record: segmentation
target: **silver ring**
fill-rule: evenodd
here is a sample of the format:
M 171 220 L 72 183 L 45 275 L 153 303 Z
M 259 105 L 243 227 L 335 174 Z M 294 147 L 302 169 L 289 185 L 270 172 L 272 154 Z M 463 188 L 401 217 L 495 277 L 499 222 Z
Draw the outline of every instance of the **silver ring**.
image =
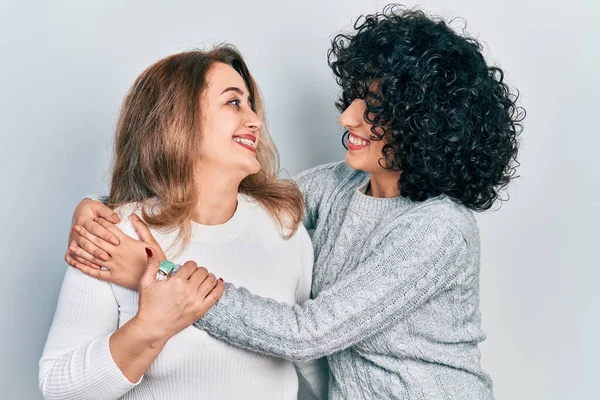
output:
M 163 271 L 159 270 L 156 275 L 156 281 L 160 281 L 165 280 L 172 274 L 165 274 Z

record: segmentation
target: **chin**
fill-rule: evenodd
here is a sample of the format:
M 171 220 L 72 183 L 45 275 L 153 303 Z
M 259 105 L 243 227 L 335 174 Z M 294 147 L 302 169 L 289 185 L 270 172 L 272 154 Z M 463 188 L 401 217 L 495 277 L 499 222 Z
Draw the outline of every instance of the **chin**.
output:
M 379 158 L 375 158 L 371 155 L 367 155 L 369 154 L 358 156 L 347 151 L 345 158 L 346 163 L 355 170 L 359 170 L 370 174 L 382 172 L 382 168 L 379 164 Z
M 346 154 L 345 159 L 346 163 L 351 167 L 356 170 L 360 170 L 363 171 L 368 172 L 365 168 L 366 166 L 364 162 L 357 157 L 353 155 L 351 155 L 349 151 Z
M 257 161 L 254 162 L 243 166 L 243 171 L 248 175 L 252 175 L 257 173 L 260 172 L 261 168 L 260 164 Z

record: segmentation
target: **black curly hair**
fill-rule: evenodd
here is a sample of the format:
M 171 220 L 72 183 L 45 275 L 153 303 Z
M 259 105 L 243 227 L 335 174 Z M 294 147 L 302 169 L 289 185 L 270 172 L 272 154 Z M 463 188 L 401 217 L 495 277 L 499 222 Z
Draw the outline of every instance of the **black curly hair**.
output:
M 522 130 L 521 122 L 525 115 L 524 110 L 516 105 L 517 95 L 511 93 L 500 68 L 487 65 L 481 52 L 482 47 L 476 39 L 458 35 L 442 19 L 428 16 L 422 11 L 398 5 L 388 5 L 379 13 L 363 16 L 358 19 L 351 34 L 338 34 L 333 40 L 327 59 L 343 92 L 336 105 L 342 113 L 355 99 L 364 99 L 367 107 L 364 116 L 365 121 L 372 124 L 372 140 L 386 140 L 380 165 L 385 169 L 402 171 L 399 181 L 400 194 L 416 202 L 443 194 L 475 211 L 488 210 L 499 197 L 499 192 L 514 178 L 517 166 L 518 137 Z M 346 147 L 348 135 L 346 131 L 342 140 Z

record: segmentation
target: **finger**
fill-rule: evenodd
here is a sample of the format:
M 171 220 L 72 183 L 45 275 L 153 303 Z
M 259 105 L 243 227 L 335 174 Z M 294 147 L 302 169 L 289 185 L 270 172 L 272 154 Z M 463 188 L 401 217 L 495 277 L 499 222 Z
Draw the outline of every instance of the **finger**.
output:
M 94 269 L 101 269 L 102 267 L 102 266 L 92 263 L 84 259 L 77 256 L 73 256 L 74 260 L 76 263 L 80 263 Z
M 140 291 L 156 283 L 156 276 L 159 270 L 159 261 L 157 256 L 157 252 L 151 247 L 145 247 L 147 258 L 147 268 L 145 272 L 140 281 Z
M 139 236 L 140 240 L 151 245 L 158 250 L 159 254 L 158 253 L 159 259 L 163 260 L 167 258 L 164 253 L 160 245 L 153 235 L 145 222 L 143 222 L 135 213 L 131 215 L 131 220 L 134 227 Z
M 96 217 L 103 218 L 115 224 L 121 221 L 120 217 L 115 213 L 113 209 L 100 202 L 94 202 L 94 213 Z
M 66 263 L 71 266 L 74 267 L 76 266 L 77 262 L 74 258 L 74 257 L 70 252 L 70 250 L 66 250 L 68 251 L 65 254 L 65 258 L 64 258 Z
M 82 264 L 93 269 L 101 269 L 101 265 L 94 264 L 77 256 L 72 255 L 68 250 L 65 255 L 65 260 L 67 264 L 75 268 L 77 264 Z
M 189 281 L 191 285 L 195 290 L 199 290 L 200 286 L 202 285 L 204 281 L 208 280 L 210 278 L 214 278 L 215 282 L 216 281 L 216 277 L 211 273 L 205 273 L 204 270 L 207 270 L 203 267 L 199 267 L 190 278 Z
M 156 244 L 158 243 L 152 234 L 150 230 L 146 224 L 145 224 L 135 213 L 131 215 L 131 220 L 135 229 L 139 236 L 141 240 L 147 243 Z
M 75 225 L 72 230 L 78 233 L 73 237 L 73 240 L 69 246 L 69 251 L 70 249 L 72 253 L 74 247 L 79 248 L 83 249 L 84 252 L 88 253 L 88 256 L 81 256 L 79 253 L 75 253 L 79 256 L 87 260 L 97 264 L 101 264 L 106 261 L 110 260 L 110 257 L 107 252 L 106 252 L 84 237 L 79 234 L 75 227 L 78 225 Z M 94 256 L 95 260 L 91 258 L 89 258 Z M 75 247 L 73 244 L 75 241 Z
M 119 238 L 100 223 L 99 221 L 104 219 L 93 218 L 95 219 L 85 221 L 79 225 L 84 227 L 88 232 L 97 237 L 116 246 L 120 243 Z
M 187 282 L 192 275 L 192 274 L 196 273 L 198 269 L 197 264 L 193 261 L 188 261 L 184 263 L 184 264 L 176 273 L 173 277 L 174 279 L 178 279 Z M 208 271 L 204 268 L 204 272 L 205 270 L 208 275 Z
M 116 248 L 111 244 L 100 238 L 92 234 L 84 227 L 76 224 L 73 228 L 80 236 L 86 239 L 98 248 L 92 252 L 96 257 L 108 262 L 111 258 L 109 254 L 114 252 Z
M 121 229 L 120 229 L 115 225 L 111 222 L 103 218 L 97 218 L 96 221 L 99 224 L 110 233 L 111 233 L 118 239 L 119 243 L 125 238 L 128 236 L 124 234 Z
M 202 297 L 206 297 L 215 287 L 219 281 L 218 281 L 216 277 L 211 273 L 205 278 L 198 288 L 198 295 Z
M 223 280 L 217 280 L 217 284 L 214 288 L 205 298 L 203 306 L 203 314 L 207 311 L 221 298 L 225 290 L 225 286 Z
M 99 258 L 95 257 L 93 253 L 97 247 L 83 237 L 79 236 L 76 240 L 69 245 L 69 249 L 70 253 L 74 256 L 78 256 L 86 260 L 98 265 L 102 265 L 104 261 Z
M 88 266 L 84 265 L 80 263 L 76 263 L 75 268 L 79 270 L 85 274 L 94 278 L 105 281 L 109 281 L 111 276 L 111 275 L 110 271 L 106 270 L 97 269 L 91 268 Z

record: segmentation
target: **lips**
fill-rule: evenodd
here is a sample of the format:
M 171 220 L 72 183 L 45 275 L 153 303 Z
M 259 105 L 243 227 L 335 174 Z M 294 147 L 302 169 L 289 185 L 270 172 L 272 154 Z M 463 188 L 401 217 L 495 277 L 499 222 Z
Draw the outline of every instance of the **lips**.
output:
M 359 150 L 364 149 L 368 147 L 370 143 L 370 141 L 355 134 L 351 131 L 349 131 L 349 138 L 347 144 L 349 150 Z
M 239 135 L 235 135 L 233 138 L 234 141 L 241 146 L 255 153 L 256 151 L 256 138 L 254 135 L 250 134 L 243 134 Z

